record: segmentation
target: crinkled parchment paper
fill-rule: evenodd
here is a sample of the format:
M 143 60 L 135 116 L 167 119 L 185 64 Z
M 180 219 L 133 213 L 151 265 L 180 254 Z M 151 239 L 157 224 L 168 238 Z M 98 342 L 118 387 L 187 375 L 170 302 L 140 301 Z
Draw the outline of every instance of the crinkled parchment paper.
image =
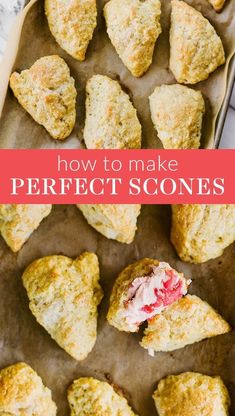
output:
M 66 394 L 66 389 L 75 378 L 82 376 L 93 376 L 102 380 L 107 380 L 119 385 L 135 410 L 141 416 L 158 416 L 151 396 L 159 380 L 166 375 L 186 371 L 196 371 L 211 375 L 220 375 L 228 387 L 232 400 L 231 416 L 235 415 L 235 332 L 204 341 L 170 353 L 159 353 L 153 358 L 138 344 L 142 331 L 138 334 L 121 333 L 107 323 L 106 316 L 111 288 L 119 272 L 127 265 L 146 256 L 153 257 L 167 262 L 193 280 L 190 291 L 207 301 L 221 313 L 235 329 L 235 244 L 229 246 L 221 257 L 201 265 L 190 265 L 180 261 L 169 241 L 170 223 L 170 206 L 143 206 L 138 222 L 138 231 L 134 242 L 130 245 L 121 244 L 107 239 L 99 234 L 88 225 L 79 211 L 75 206 L 53 206 L 53 212 L 47 217 L 18 254 L 13 254 L 0 237 L 0 368 L 18 361 L 25 361 L 37 371 L 51 390 L 58 407 L 58 416 L 69 416 Z M 101 273 L 101 284 L 105 292 L 105 296 L 99 308 L 98 331 L 97 343 L 87 359 L 79 363 L 66 354 L 37 322 L 29 310 L 27 296 L 22 284 L 21 276 L 23 271 L 33 260 L 46 255 L 59 254 L 76 257 L 85 250 L 95 251 L 99 258 Z
M 125 91 L 129 93 L 138 112 L 139 118 L 143 127 L 143 147 L 154 148 L 162 147 L 153 126 L 150 117 L 148 98 L 157 85 L 175 83 L 174 78 L 168 67 L 169 53 L 170 0 L 162 1 L 162 21 L 163 32 L 157 42 L 152 65 L 147 73 L 141 79 L 135 79 L 123 65 L 107 36 L 102 11 L 105 0 L 98 0 L 99 11 L 98 26 L 88 50 L 86 61 L 82 63 L 77 62 L 59 47 L 50 33 L 43 8 L 43 1 L 31 0 L 23 14 L 17 20 L 4 59 L 1 64 L 0 73 L 0 112 L 2 116 L 0 122 L 0 148 L 76 148 L 83 147 L 83 133 L 85 109 L 85 89 L 86 81 L 95 73 L 105 74 L 120 81 Z M 65 142 L 52 140 L 43 127 L 37 125 L 31 118 L 19 105 L 11 92 L 7 91 L 9 76 L 13 70 L 22 70 L 29 67 L 40 57 L 52 54 L 58 54 L 64 58 L 70 67 L 78 90 L 77 113 L 77 123 L 73 133 Z M 221 37 L 225 48 L 227 60 L 225 65 L 210 75 L 209 79 L 192 87 L 203 91 L 207 109 L 203 127 L 202 148 L 213 148 L 214 135 L 216 119 L 225 94 L 229 60 L 235 52 L 235 0 L 227 0 L 227 4 L 221 13 L 217 14 L 206 0 L 188 0 L 188 2 L 200 11 L 210 20 Z

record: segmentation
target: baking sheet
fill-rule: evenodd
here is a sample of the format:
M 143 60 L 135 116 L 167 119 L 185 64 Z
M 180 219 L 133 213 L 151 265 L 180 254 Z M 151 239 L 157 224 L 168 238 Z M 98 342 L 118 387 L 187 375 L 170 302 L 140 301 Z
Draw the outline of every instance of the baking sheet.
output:
M 197 371 L 210 375 L 220 375 L 228 387 L 232 401 L 231 416 L 235 414 L 235 336 L 234 332 L 204 341 L 170 353 L 159 353 L 153 358 L 137 344 L 142 335 L 122 333 L 107 324 L 106 316 L 111 289 L 118 273 L 127 265 L 146 256 L 153 257 L 167 262 L 193 280 L 190 291 L 208 302 L 214 307 L 235 327 L 235 290 L 234 286 L 235 268 L 235 243 L 227 248 L 221 257 L 201 265 L 190 265 L 180 261 L 169 241 L 170 223 L 170 207 L 162 205 L 156 206 L 143 206 L 138 223 L 138 231 L 134 242 L 130 245 L 121 244 L 103 237 L 89 226 L 78 209 L 74 206 L 57 205 L 53 207 L 52 213 L 47 217 L 18 254 L 13 254 L 0 237 L 0 245 L 0 368 L 19 361 L 26 361 L 39 373 L 46 385 L 50 387 L 58 407 L 58 416 L 69 416 L 69 411 L 66 396 L 66 389 L 76 377 L 91 376 L 118 384 L 123 390 L 131 405 L 140 416 L 157 416 L 151 396 L 159 380 L 166 375 L 188 371 Z M 75 258 L 85 250 L 95 251 L 99 258 L 101 271 L 101 284 L 105 292 L 105 296 L 99 308 L 98 337 L 95 347 L 86 360 L 78 363 L 63 351 L 37 322 L 29 310 L 27 296 L 22 284 L 21 277 L 23 270 L 34 260 L 45 255 L 61 254 Z
M 1 65 L 0 74 L 0 115 L 3 106 L 2 116 L 0 122 L 0 147 L 5 148 L 76 148 L 83 147 L 83 133 L 85 110 L 85 83 L 94 74 L 98 73 L 105 74 L 120 81 L 124 89 L 129 93 L 138 112 L 139 118 L 143 127 L 143 147 L 154 148 L 163 147 L 151 122 L 148 102 L 148 98 L 156 86 L 165 83 L 175 83 L 174 78 L 168 67 L 169 47 L 170 0 L 163 0 L 162 5 L 162 20 L 163 32 L 157 42 L 152 65 L 147 73 L 141 79 L 135 79 L 123 65 L 107 36 L 102 11 L 105 0 L 98 0 L 98 7 L 99 11 L 98 26 L 88 50 L 86 62 L 80 63 L 68 56 L 58 45 L 50 33 L 44 12 L 42 0 L 32 0 L 17 21 L 4 59 Z M 10 91 L 5 98 L 9 76 L 12 70 L 20 70 L 30 67 L 39 57 L 56 53 L 63 57 L 69 65 L 78 90 L 77 115 L 77 123 L 73 134 L 64 142 L 52 140 L 43 127 L 37 125 L 31 118 L 19 105 Z M 202 91 L 206 102 L 206 115 L 204 121 L 202 137 L 202 148 L 209 148 L 214 147 L 215 123 L 225 95 L 229 62 L 235 51 L 235 1 L 227 0 L 227 4 L 221 13 L 217 14 L 206 0 L 188 0 L 188 2 L 202 12 L 212 23 L 221 37 L 225 48 L 227 59 L 226 64 L 210 75 L 209 79 L 193 87 Z M 21 27 L 24 19 L 23 29 L 21 34 Z

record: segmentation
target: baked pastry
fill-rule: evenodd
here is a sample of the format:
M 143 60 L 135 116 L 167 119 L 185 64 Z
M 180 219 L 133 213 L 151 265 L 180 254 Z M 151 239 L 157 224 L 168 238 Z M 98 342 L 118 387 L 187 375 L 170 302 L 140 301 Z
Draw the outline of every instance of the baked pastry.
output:
M 125 398 L 115 392 L 114 388 L 106 382 L 102 382 L 93 378 L 81 378 L 76 380 L 75 380 L 68 390 L 68 399 L 71 410 L 71 416 L 120 416 L 136 416 L 128 404 Z
M 209 2 L 217 12 L 221 11 L 224 5 L 226 0 L 208 0 Z
M 37 229 L 42 220 L 50 214 L 53 205 L 45 204 L 0 204 L 0 232 L 2 236 L 6 242 L 13 252 L 16 252 L 20 250 L 25 242 L 27 241 L 33 231 Z
M 156 87 L 153 93 L 150 97 L 150 107 L 152 120 L 159 137 L 163 144 L 164 148 L 169 149 L 182 149 L 199 148 L 201 136 L 202 119 L 205 111 L 205 104 L 201 93 L 185 86 L 175 84 L 177 85 L 163 85 L 159 87 Z
M 45 10 L 51 32 L 60 46 L 70 55 L 74 58 L 80 61 L 84 60 L 88 45 L 93 36 L 94 30 L 97 24 L 97 13 L 96 0 L 72 0 L 68 1 L 60 0 L 45 0 Z
M 172 351 L 202 340 L 206 338 L 212 337 L 226 333 L 230 331 L 230 325 L 206 302 L 201 300 L 198 296 L 187 295 L 168 307 L 160 314 L 156 315 L 148 321 L 148 327 L 145 329 L 144 336 L 140 344 L 144 348 L 149 350 L 150 354 L 161 351 Z
M 18 363 L 5 368 L 0 371 L 0 415 L 21 416 L 56 416 L 56 406 L 52 399 L 50 390 L 44 386 L 41 379 L 33 369 L 28 365 L 24 363 Z
M 172 219 L 171 240 L 180 258 L 184 261 L 194 263 L 202 263 L 222 255 L 225 248 L 235 240 L 235 205 L 210 205 L 191 204 L 187 205 L 172 205 Z
M 126 267 L 119 275 L 114 284 L 110 300 L 110 305 L 107 317 L 109 323 L 120 331 L 133 332 L 138 332 L 140 325 L 147 320 L 160 313 L 167 307 L 178 300 L 187 293 L 187 288 L 190 282 L 184 278 L 183 274 L 176 271 L 167 263 L 148 258 L 144 258 Z
M 170 31 L 170 68 L 176 79 L 179 83 L 193 84 L 205 80 L 214 70 L 225 62 L 225 56 L 222 41 L 209 21 L 198 11 L 183 1 L 177 0 L 172 0 L 171 28 Z
M 87 205 L 76 205 L 81 211 L 89 224 L 99 232 L 106 237 L 110 239 L 114 239 L 122 243 L 130 244 L 134 240 L 135 234 L 137 227 L 137 219 L 140 213 L 141 205 L 137 204 L 125 204 L 96 204 L 92 205 L 91 204 Z
M 97 331 L 97 307 L 101 301 L 103 294 L 102 290 L 99 284 L 99 266 L 96 254 L 85 252 L 75 260 L 59 255 L 50 256 L 34 261 L 25 271 L 22 278 L 30 301 L 29 306 L 31 311 L 38 321 L 47 331 L 56 342 L 69 354 L 77 360 L 84 360 L 93 348 L 96 341 Z
M 92 149 L 116 149 L 141 148 L 141 126 L 137 116 L 136 110 L 133 106 L 128 95 L 122 89 L 119 83 L 106 76 L 100 75 L 94 75 L 88 82 L 86 88 L 86 118 L 84 132 L 84 138 L 87 148 Z
M 69 68 L 64 60 L 58 56 L 54 55 L 41 58 L 35 62 L 31 68 L 20 73 L 14 72 L 10 78 L 10 86 L 19 102 L 26 111 L 32 116 L 34 120 L 45 128 L 54 139 L 62 140 L 68 137 L 74 128 L 76 117 L 76 92 L 74 79 L 70 76 L 70 72 Z
M 161 32 L 160 15 L 161 17 L 161 5 L 160 0 L 111 0 L 104 6 L 104 14 L 106 21 L 108 35 L 119 56 L 124 64 L 135 77 L 140 77 L 147 71 L 152 62 L 153 53 L 155 44 Z
M 160 381 L 156 390 L 153 396 L 159 416 L 228 416 L 229 412 L 230 400 L 228 392 L 223 382 L 220 377 L 212 377 L 192 372 L 188 372 L 178 375 L 171 375 Z

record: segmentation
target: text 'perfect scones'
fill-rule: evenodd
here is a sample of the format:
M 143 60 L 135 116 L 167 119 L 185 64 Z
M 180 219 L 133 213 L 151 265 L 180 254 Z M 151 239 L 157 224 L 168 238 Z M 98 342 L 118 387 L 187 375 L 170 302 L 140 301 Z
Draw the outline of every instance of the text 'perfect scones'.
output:
M 225 62 L 225 56 L 223 46 L 220 38 L 211 24 L 201 13 L 183 1 L 176 0 L 172 0 L 171 28 L 170 31 L 170 68 L 176 79 L 179 83 L 194 84 L 208 78 L 209 74 Z
M 75 108 L 76 102 L 76 92 L 74 79 L 70 76 L 70 72 L 69 68 L 63 59 L 56 55 L 41 58 L 35 62 L 31 68 L 20 73 L 15 72 L 11 75 L 10 82 L 10 86 L 19 102 L 26 111 L 32 116 L 34 120 L 45 128 L 54 139 L 62 140 L 68 137 L 74 128 L 76 117 L 76 112 Z
M 97 13 L 96 0 L 71 0 L 67 1 L 63 0 L 45 0 L 45 10 L 51 32 L 60 46 L 69 54 L 76 59 L 80 61 L 84 61 L 87 48 L 90 41 L 92 39 L 93 33 L 97 23 Z
M 56 342 L 69 354 L 74 358 L 78 360 L 84 360 L 93 348 L 96 341 L 97 331 L 97 307 L 101 301 L 103 294 L 102 290 L 99 284 L 99 266 L 96 254 L 85 252 L 75 260 L 73 260 L 67 257 L 58 255 L 46 257 L 35 261 L 27 268 L 22 277 L 30 301 L 29 305 L 30 309 L 38 321 L 47 331 Z
M 133 76 L 138 77 L 142 76 L 148 69 L 152 62 L 154 47 L 157 39 L 161 32 L 160 15 L 161 17 L 161 4 L 159 0 L 111 0 L 104 6 L 104 14 L 106 21 L 108 34 L 112 43 L 125 66 L 129 69 Z
M 171 375 L 160 381 L 156 390 L 153 396 L 159 416 L 229 416 L 229 410 L 230 400 L 228 392 L 223 382 L 220 377 L 211 377 L 197 373 L 192 372 L 188 372 L 175 376 Z
M 122 89 L 119 83 L 106 76 L 99 75 L 95 75 L 87 82 L 86 91 L 86 116 L 84 132 L 84 138 L 87 148 L 92 149 L 116 149 L 141 148 L 141 126 L 137 116 L 136 110 L 131 102 L 129 97 Z
M 137 227 L 137 219 L 140 213 L 141 205 L 135 204 L 96 204 L 92 205 L 91 204 L 87 205 L 77 205 L 90 225 L 107 238 L 116 240 L 122 243 L 130 244 L 134 240 L 135 234 Z
M 106 382 L 102 382 L 93 378 L 81 378 L 74 381 L 70 388 L 68 390 L 68 399 L 71 410 L 71 416 L 137 416 L 129 406 L 125 398 L 116 393 L 112 386 Z
M 31 367 L 24 363 L 19 363 L 5 368 L 0 371 L 0 415 L 23 416 L 56 416 L 56 406 L 52 399 L 50 390 L 44 386 L 41 379 Z
M 182 149 L 199 148 L 201 136 L 202 119 L 205 111 L 205 106 L 201 91 L 196 91 L 188 87 L 175 84 L 177 85 L 163 85 L 159 87 L 156 87 L 153 93 L 149 98 L 152 121 L 158 133 L 158 135 L 163 144 L 164 148 L 169 149 Z
M 180 258 L 184 261 L 194 263 L 202 263 L 222 255 L 225 248 L 235 240 L 235 205 L 227 205 L 223 204 L 217 205 L 211 205 L 190 204 L 186 205 L 172 205 L 172 219 L 171 240 Z
M 28 239 L 34 230 L 37 229 L 42 220 L 50 214 L 52 206 L 44 204 L 0 204 L 0 232 L 2 236 L 6 242 L 13 252 L 19 251 L 23 245 Z

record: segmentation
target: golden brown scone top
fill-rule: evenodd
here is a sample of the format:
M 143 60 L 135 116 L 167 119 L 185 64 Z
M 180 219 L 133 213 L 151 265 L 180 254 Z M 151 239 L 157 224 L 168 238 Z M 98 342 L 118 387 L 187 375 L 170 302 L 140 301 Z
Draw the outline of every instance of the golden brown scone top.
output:
M 52 399 L 50 390 L 44 386 L 41 379 L 33 369 L 28 365 L 24 363 L 19 363 L 7 367 L 0 371 L 0 415 L 23 416 L 56 416 L 56 406 Z
M 0 204 L 0 232 L 2 236 L 6 242 L 13 252 L 19 251 L 23 245 L 28 239 L 33 231 L 38 228 L 39 225 L 44 218 L 50 214 L 53 205 L 47 204 Z
M 113 239 L 118 241 L 124 243 L 130 244 L 134 239 L 137 226 L 137 219 L 140 213 L 141 205 L 137 204 L 95 204 L 93 205 L 90 204 L 86 205 L 77 205 L 90 225 L 103 235 L 109 239 Z
M 220 38 L 211 24 L 201 13 L 183 1 L 177 0 L 172 0 L 171 26 L 170 33 L 170 68 L 176 79 L 179 83 L 192 84 L 205 80 L 214 70 L 225 62 L 225 56 L 223 46 Z
M 138 77 L 142 76 L 148 69 L 152 62 L 154 47 L 157 39 L 161 32 L 160 15 L 161 17 L 161 4 L 159 0 L 111 0 L 104 6 L 104 15 L 106 20 L 107 30 L 109 36 L 112 43 L 125 66 L 129 69 L 133 76 Z
M 62 348 L 75 359 L 80 360 L 84 360 L 93 348 L 96 341 L 97 331 L 97 308 L 103 296 L 102 290 L 99 284 L 99 266 L 96 254 L 85 252 L 75 260 L 59 255 L 50 256 L 34 261 L 25 271 L 22 278 L 30 301 L 29 306 L 31 311 L 39 322 Z
M 205 104 L 201 93 L 185 86 L 176 84 L 174 85 L 163 85 L 159 87 L 156 87 L 149 99 L 152 121 L 158 133 L 158 135 L 163 144 L 164 148 L 169 149 L 182 149 L 199 148 L 201 136 L 202 119 L 205 111 Z
M 224 5 L 226 0 L 208 0 L 209 2 L 217 12 L 221 11 Z
M 94 30 L 97 24 L 97 13 L 96 0 L 72 0 L 68 1 L 60 0 L 45 0 L 45 10 L 51 32 L 60 46 L 70 55 L 79 61 L 83 61 L 90 41 L 92 39 Z
M 86 118 L 84 132 L 84 138 L 87 148 L 92 149 L 116 149 L 141 148 L 141 126 L 137 116 L 137 112 L 130 100 L 129 96 L 123 91 L 119 83 L 106 76 L 100 75 L 94 75 L 88 82 L 86 88 Z
M 11 75 L 10 82 L 10 86 L 19 102 L 26 111 L 32 116 L 34 120 L 45 128 L 54 139 L 62 140 L 68 137 L 74 128 L 76 116 L 76 112 L 75 108 L 76 102 L 76 96 L 75 81 L 70 75 L 69 67 L 63 59 L 56 55 L 46 56 L 37 60 L 30 69 L 25 70 L 20 73 L 15 72 Z
M 174 245 L 179 256 L 184 261 L 194 263 L 202 263 L 210 259 L 216 258 L 222 254 L 225 248 L 235 240 L 235 205 L 227 205 L 223 204 L 217 205 L 187 204 L 189 205 L 172 205 L 172 219 L 171 240 Z
M 144 348 L 149 350 L 149 352 L 172 351 L 207 338 L 223 334 L 230 331 L 230 326 L 208 303 L 195 296 L 187 295 L 166 308 L 161 314 L 157 315 L 148 321 L 148 326 L 145 331 L 141 344 Z
M 229 416 L 229 410 L 230 400 L 228 392 L 223 382 L 220 377 L 212 377 L 192 372 L 188 372 L 175 376 L 171 375 L 160 381 L 156 390 L 153 396 L 159 416 Z
M 68 390 L 68 399 L 71 410 L 71 416 L 137 416 L 132 410 L 128 404 L 126 399 L 115 392 L 112 386 L 106 382 L 102 382 L 93 378 L 81 378 L 76 380 L 75 380 Z

